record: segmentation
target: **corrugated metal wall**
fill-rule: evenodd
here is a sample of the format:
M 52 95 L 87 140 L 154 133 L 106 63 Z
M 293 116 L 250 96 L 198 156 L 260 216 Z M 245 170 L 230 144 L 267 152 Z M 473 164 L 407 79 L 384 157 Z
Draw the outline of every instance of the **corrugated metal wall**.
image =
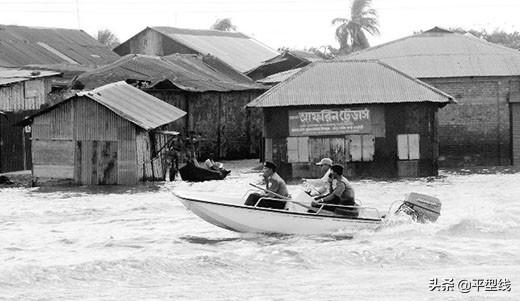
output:
M 44 79 L 40 78 L 0 87 L 0 110 L 7 112 L 8 119 L 1 117 L 0 124 L 0 172 L 5 172 L 23 170 L 32 168 L 31 161 L 31 144 L 29 138 L 29 133 L 26 134 L 23 127 L 13 125 L 27 116 L 31 115 L 45 103 L 48 102 L 48 92 L 50 92 L 50 79 Z
M 168 163 L 165 154 L 168 150 L 164 146 L 167 144 L 169 137 L 165 135 L 154 133 L 150 133 L 139 129 L 136 139 L 137 151 L 137 160 L 138 176 L 140 180 L 164 180 L 165 178 L 166 168 Z M 152 143 L 156 144 L 152 147 Z
M 33 176 L 40 177 L 71 179 L 80 184 L 134 184 L 138 181 L 136 150 L 136 126 L 106 108 L 87 98 L 76 98 L 57 107 L 35 118 L 33 124 L 33 153 L 34 161 Z
M 103 106 L 85 97 L 74 100 L 74 136 L 76 141 L 96 141 L 115 142 L 110 146 L 105 146 L 112 149 L 117 141 L 117 184 L 135 184 L 138 180 L 136 161 L 136 126 Z M 93 170 L 95 166 L 89 166 L 93 160 L 82 160 L 82 169 L 86 170 L 83 176 L 87 179 L 90 177 L 86 174 L 89 170 Z M 98 154 L 92 153 L 93 156 Z
M 32 128 L 32 139 L 51 140 L 55 139 L 58 140 L 73 140 L 72 111 L 72 102 L 66 102 L 45 113 L 34 118 Z
M 58 106 L 53 110 L 38 116 L 34 118 L 32 126 L 32 146 L 33 176 L 37 178 L 45 178 L 72 179 L 74 175 L 74 149 L 75 147 L 73 138 L 72 113 L 72 103 L 68 102 Z
M 38 110 L 46 101 L 46 96 L 50 91 L 50 80 L 48 79 L 39 78 L 17 83 L 11 85 L 0 87 L 0 110 L 11 112 L 16 112 L 28 110 Z

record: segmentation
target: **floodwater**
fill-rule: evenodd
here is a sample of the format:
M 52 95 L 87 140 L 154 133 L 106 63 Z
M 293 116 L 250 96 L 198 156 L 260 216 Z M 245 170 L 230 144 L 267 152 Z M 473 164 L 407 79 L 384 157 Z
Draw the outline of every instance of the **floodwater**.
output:
M 404 218 L 397 219 L 378 230 L 361 232 L 351 236 L 340 232 L 324 236 L 272 236 L 233 233 L 206 223 L 188 211 L 169 193 L 168 188 L 238 195 L 244 194 L 249 189 L 246 183 L 259 179 L 258 173 L 244 173 L 255 161 L 227 162 L 234 171 L 227 180 L 193 184 L 180 182 L 145 185 L 134 188 L 123 187 L 93 188 L 0 188 L 0 300 L 520 300 L 520 173 L 504 170 L 496 170 L 481 174 L 443 172 L 440 177 L 416 180 L 390 181 L 354 181 L 353 185 L 363 204 L 385 211 L 394 200 L 402 199 L 406 193 L 417 192 L 437 196 L 443 203 L 442 214 L 436 224 L 416 224 Z M 475 285 L 465 292 L 458 286 L 461 281 L 475 282 L 479 280 L 490 283 L 488 287 Z M 433 286 L 435 279 L 448 284 L 443 292 Z M 290 185 L 290 190 L 295 193 L 300 186 Z

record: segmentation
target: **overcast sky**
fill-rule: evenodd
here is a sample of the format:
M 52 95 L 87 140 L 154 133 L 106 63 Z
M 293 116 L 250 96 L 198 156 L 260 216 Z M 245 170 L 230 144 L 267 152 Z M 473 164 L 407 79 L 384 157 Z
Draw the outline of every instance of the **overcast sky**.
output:
M 106 28 L 112 30 L 122 42 L 147 26 L 170 26 L 186 28 L 209 28 L 217 18 L 230 17 L 239 30 L 276 49 L 282 46 L 301 49 L 305 47 L 327 45 L 337 46 L 334 36 L 335 27 L 330 24 L 333 18 L 347 16 L 350 0 L 108 0 L 0 0 L 0 24 L 70 28 L 81 28 L 94 37 L 98 29 Z M 408 35 L 418 30 L 425 30 L 434 26 L 471 28 L 492 30 L 498 28 L 508 31 L 520 31 L 520 0 L 373 0 L 373 7 L 379 12 L 381 36 L 368 38 L 375 45 Z

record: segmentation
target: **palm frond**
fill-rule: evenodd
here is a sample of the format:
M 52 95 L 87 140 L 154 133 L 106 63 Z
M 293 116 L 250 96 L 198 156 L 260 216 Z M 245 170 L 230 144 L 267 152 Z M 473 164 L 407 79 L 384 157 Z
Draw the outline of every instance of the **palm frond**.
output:
M 334 18 L 332 21 L 332 25 L 335 25 L 339 23 L 348 23 L 350 20 L 346 18 Z
M 355 0 L 352 2 L 351 11 L 351 17 L 354 18 L 354 16 L 357 16 L 362 14 L 365 10 L 370 8 L 372 1 L 373 0 Z

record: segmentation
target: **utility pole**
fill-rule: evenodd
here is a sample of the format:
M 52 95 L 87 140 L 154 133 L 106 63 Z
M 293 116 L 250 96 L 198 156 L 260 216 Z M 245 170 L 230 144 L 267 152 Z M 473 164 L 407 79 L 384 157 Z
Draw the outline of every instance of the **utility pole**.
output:
M 80 18 L 79 0 L 76 0 L 76 13 L 77 21 L 78 29 L 81 29 Z

